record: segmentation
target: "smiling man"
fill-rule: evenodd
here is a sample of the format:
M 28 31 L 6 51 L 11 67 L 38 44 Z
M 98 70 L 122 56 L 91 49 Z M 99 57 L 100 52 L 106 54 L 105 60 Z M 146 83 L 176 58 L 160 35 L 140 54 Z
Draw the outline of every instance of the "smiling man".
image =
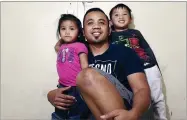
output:
M 144 112 L 148 109 L 150 102 L 150 90 L 144 73 L 143 66 L 139 58 L 134 51 L 129 48 L 119 45 L 110 45 L 109 42 L 110 29 L 109 26 L 109 20 L 105 13 L 101 9 L 97 8 L 92 8 L 87 11 L 84 17 L 83 23 L 84 29 L 84 35 L 87 40 L 89 48 L 89 52 L 88 56 L 90 67 L 82 70 L 77 77 L 77 85 L 83 98 L 96 119 L 98 120 L 103 119 L 132 120 L 136 120 L 140 118 Z M 69 104 L 73 104 L 74 99 L 70 96 L 64 95 L 63 92 L 68 88 L 61 88 L 49 92 L 48 97 L 49 101 L 56 107 L 60 109 L 66 108 Z

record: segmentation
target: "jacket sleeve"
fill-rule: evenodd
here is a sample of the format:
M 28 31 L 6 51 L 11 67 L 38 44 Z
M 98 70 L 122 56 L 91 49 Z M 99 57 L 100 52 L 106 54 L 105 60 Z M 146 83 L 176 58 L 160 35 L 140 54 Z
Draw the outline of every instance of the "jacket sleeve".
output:
M 155 56 L 153 51 L 149 45 L 148 43 L 143 36 L 140 31 L 139 32 L 137 29 L 136 34 L 139 38 L 139 43 L 141 48 L 142 47 L 148 55 L 149 56 L 154 60 L 152 61 L 156 61 L 155 62 L 158 66 L 159 67 L 158 63 Z

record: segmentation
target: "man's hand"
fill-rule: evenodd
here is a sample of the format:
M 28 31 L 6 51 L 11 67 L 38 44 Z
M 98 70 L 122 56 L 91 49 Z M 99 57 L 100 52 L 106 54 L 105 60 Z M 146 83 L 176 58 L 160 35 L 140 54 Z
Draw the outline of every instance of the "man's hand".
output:
M 115 120 L 138 120 L 138 116 L 134 113 L 132 111 L 128 111 L 123 109 L 119 109 L 115 110 L 99 117 L 101 117 L 101 119 L 105 120 L 113 118 Z
M 69 106 L 71 106 L 75 101 L 76 103 L 76 101 L 75 97 L 63 94 L 66 90 L 70 89 L 70 87 L 63 87 L 65 88 L 61 88 L 57 89 L 56 94 L 54 98 L 54 103 L 53 104 L 56 108 L 64 110 L 67 110 Z

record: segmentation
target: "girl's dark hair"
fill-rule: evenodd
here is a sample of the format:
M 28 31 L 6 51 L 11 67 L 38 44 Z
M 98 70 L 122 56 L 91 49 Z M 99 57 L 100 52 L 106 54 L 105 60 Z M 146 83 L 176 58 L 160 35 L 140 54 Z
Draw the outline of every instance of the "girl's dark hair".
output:
M 81 22 L 78 18 L 71 14 L 62 14 L 60 17 L 58 24 L 57 32 L 58 33 L 56 34 L 59 41 L 60 37 L 59 39 L 60 31 L 60 27 L 62 22 L 67 20 L 71 20 L 71 21 L 75 22 L 78 28 L 78 33 L 77 42 L 85 42 L 85 39 L 83 35 L 82 26 Z

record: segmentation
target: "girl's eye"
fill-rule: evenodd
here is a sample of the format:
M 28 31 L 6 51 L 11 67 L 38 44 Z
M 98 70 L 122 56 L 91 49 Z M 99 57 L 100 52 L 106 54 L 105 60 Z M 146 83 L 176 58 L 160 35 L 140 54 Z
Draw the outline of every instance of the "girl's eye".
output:
M 70 28 L 70 30 L 74 30 L 74 28 Z
M 65 30 L 65 28 L 61 28 L 61 30 Z
M 126 15 L 128 14 L 124 14 L 122 15 Z
M 115 14 L 115 16 L 118 16 L 118 14 Z

